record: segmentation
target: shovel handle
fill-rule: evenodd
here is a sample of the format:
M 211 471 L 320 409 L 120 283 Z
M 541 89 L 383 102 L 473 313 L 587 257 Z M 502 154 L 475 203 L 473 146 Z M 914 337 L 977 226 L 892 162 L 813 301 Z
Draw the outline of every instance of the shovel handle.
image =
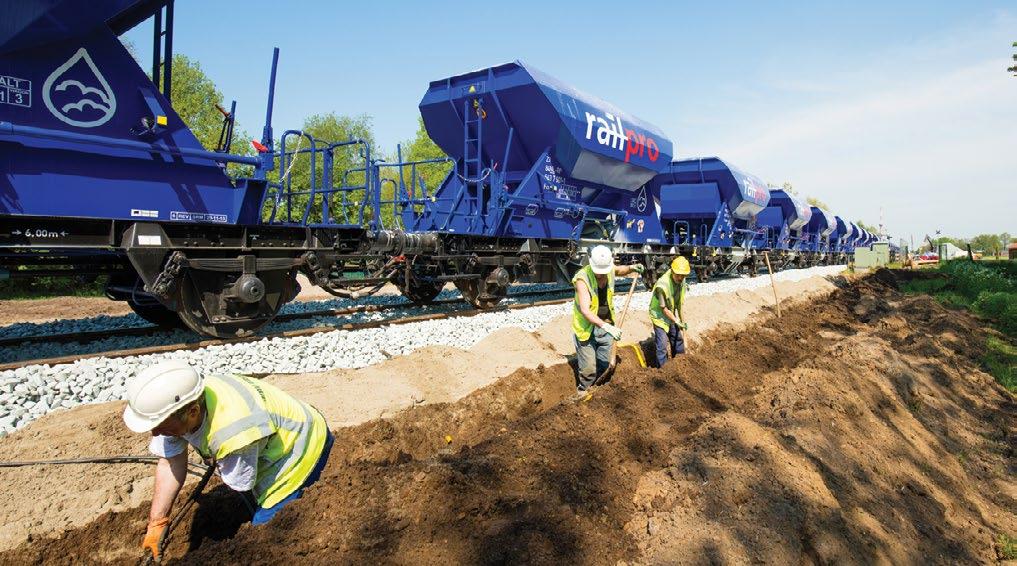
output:
M 594 385 L 599 385 L 612 373 L 617 364 L 617 341 L 612 341 L 609 359 L 611 360 L 607 369 L 594 381 Z M 635 289 L 638 283 L 638 277 L 633 277 L 628 291 L 626 296 L 626 300 L 623 306 L 623 310 L 617 327 L 621 328 L 624 323 Z

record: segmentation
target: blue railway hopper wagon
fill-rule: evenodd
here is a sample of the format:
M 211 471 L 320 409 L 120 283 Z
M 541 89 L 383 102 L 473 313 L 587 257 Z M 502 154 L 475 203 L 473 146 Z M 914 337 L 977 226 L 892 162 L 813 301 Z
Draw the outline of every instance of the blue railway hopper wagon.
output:
M 790 250 L 790 232 L 781 207 L 773 203 L 771 191 L 771 200 L 768 206 L 759 213 L 756 219 L 758 231 L 753 243 L 753 248 L 759 250 L 768 250 L 770 257 L 771 264 L 775 263 L 780 264 L 782 259 Z
M 850 228 L 849 223 L 845 222 L 841 217 L 835 215 L 834 218 L 836 227 L 830 238 L 830 256 L 827 261 L 830 263 L 841 263 L 846 261 L 846 256 L 847 240 L 850 234 Z
M 366 180 L 353 186 L 332 181 L 342 173 L 329 169 L 330 152 L 357 141 L 325 145 L 307 137 L 302 149 L 285 151 L 285 142 L 302 136 L 302 132 L 286 132 L 281 138 L 283 149 L 277 153 L 271 127 L 272 90 L 270 86 L 264 133 L 256 155 L 229 155 L 236 106 L 226 111 L 218 148 L 204 148 L 175 112 L 170 101 L 173 0 L 0 0 L 0 247 L 0 277 L 36 277 L 46 275 L 109 276 L 108 296 L 128 302 L 139 315 L 162 326 L 184 325 L 202 334 L 223 337 L 249 334 L 273 318 L 281 306 L 297 294 L 296 274 L 302 270 L 312 281 L 341 296 L 386 279 L 383 269 L 390 252 L 398 253 L 408 236 L 379 230 L 377 197 L 372 208 L 369 147 L 362 166 Z M 149 18 L 154 25 L 152 78 L 139 67 L 117 36 Z M 288 166 L 296 157 L 324 162 L 323 175 L 301 194 L 289 185 Z M 270 85 L 274 84 L 276 59 L 272 60 Z
M 674 245 L 688 256 L 698 276 L 702 279 L 715 272 L 730 273 L 740 268 L 755 269 L 754 245 L 765 234 L 765 230 L 757 226 L 757 217 L 769 204 L 770 197 L 767 185 L 755 177 L 715 157 L 674 161 L 647 185 L 651 197 L 657 205 L 665 241 Z
M 863 228 L 860 228 L 860 234 L 858 239 L 855 244 L 856 247 L 868 247 L 871 240 L 871 237 L 869 232 Z
M 806 230 L 812 218 L 812 211 L 810 207 L 796 196 L 781 189 L 775 189 L 770 192 L 770 207 L 779 207 L 787 227 L 787 239 L 778 249 L 787 251 L 780 254 L 781 266 L 785 267 L 792 264 L 801 265 L 807 243 Z
M 590 246 L 601 243 L 612 246 L 622 261 L 640 260 L 653 268 L 665 265 L 673 251 L 657 215 L 657 206 L 645 184 L 670 164 L 673 144 L 659 128 L 599 99 L 579 91 L 525 63 L 517 61 L 431 82 L 419 106 L 428 136 L 455 161 L 455 167 L 432 193 L 401 191 L 401 222 L 406 231 L 435 237 L 441 243 L 439 252 L 418 255 L 406 264 L 406 279 L 417 296 L 435 295 L 445 281 L 453 281 L 467 300 L 480 307 L 490 307 L 502 299 L 511 281 L 562 282 L 581 264 Z
M 845 253 L 850 256 L 853 255 L 856 242 L 860 234 L 860 230 L 856 224 L 852 222 L 848 222 L 848 225 L 846 233 L 843 239 L 844 241 L 842 247 Z
M 818 207 L 811 206 L 812 216 L 805 230 L 804 260 L 806 265 L 816 265 L 823 263 L 830 250 L 830 236 L 836 229 L 836 222 L 832 214 Z

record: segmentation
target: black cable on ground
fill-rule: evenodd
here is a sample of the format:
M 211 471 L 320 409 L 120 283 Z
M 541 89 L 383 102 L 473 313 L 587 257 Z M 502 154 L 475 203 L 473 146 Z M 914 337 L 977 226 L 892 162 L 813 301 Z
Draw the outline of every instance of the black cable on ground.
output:
M 52 465 L 89 464 L 89 463 L 104 464 L 134 464 L 138 463 L 155 464 L 161 459 L 157 456 L 131 455 L 121 455 L 108 457 L 91 457 L 30 461 L 0 461 L 0 468 Z M 188 462 L 187 473 L 201 478 L 207 469 L 207 467 L 199 464 Z

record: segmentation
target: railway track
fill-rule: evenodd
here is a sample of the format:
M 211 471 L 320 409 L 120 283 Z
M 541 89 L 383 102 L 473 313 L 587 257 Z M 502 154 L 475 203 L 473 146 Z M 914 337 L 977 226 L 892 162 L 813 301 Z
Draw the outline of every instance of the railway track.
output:
M 144 336 L 172 331 L 175 330 L 152 325 L 68 333 L 31 335 L 25 336 L 0 338 L 0 347 L 13 347 L 50 342 L 63 343 L 86 343 L 101 339 L 120 337 Z M 301 312 L 279 314 L 273 319 L 273 323 L 285 322 L 322 317 L 339 317 L 372 312 L 381 312 L 405 308 L 465 304 L 461 298 L 435 300 L 427 305 L 416 305 L 410 302 L 383 304 L 368 304 L 342 308 L 319 309 Z M 509 300 L 526 297 L 559 294 L 565 292 L 571 292 L 571 288 L 534 291 L 522 291 L 508 295 Z
M 112 358 L 147 355 L 177 351 L 195 350 L 211 346 L 255 342 L 266 339 L 298 337 L 339 330 L 358 330 L 447 318 L 475 316 L 479 314 L 566 303 L 571 300 L 572 287 L 558 289 L 510 293 L 509 299 L 567 294 L 567 297 L 534 301 L 527 301 L 509 304 L 493 309 L 480 309 L 468 308 L 367 321 L 325 325 L 238 338 L 222 339 L 197 339 L 188 341 L 123 349 L 71 354 L 53 357 L 25 359 L 0 364 L 0 371 L 15 369 L 32 365 L 55 365 L 72 363 L 84 359 L 103 357 Z M 0 347 L 23 346 L 45 342 L 75 343 L 120 337 L 145 336 L 167 331 L 156 326 L 137 327 L 60 335 L 33 336 L 0 340 Z M 357 314 L 388 311 L 415 306 L 409 302 L 380 305 L 361 305 L 339 309 L 324 309 L 276 316 L 277 321 L 349 316 Z M 457 304 L 468 306 L 460 299 L 446 299 L 434 302 L 427 306 Z M 619 291 L 628 291 L 628 286 L 618 286 Z

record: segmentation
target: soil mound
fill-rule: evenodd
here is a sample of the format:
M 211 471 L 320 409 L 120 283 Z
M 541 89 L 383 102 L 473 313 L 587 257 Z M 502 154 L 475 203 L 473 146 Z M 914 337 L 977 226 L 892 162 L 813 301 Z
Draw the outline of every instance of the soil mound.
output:
M 559 363 L 562 358 L 531 333 L 518 328 L 504 328 L 493 332 L 468 350 L 445 346 L 428 346 L 405 356 L 398 356 L 378 364 L 353 370 L 338 370 L 320 373 L 270 376 L 269 381 L 301 399 L 306 400 L 320 410 L 332 428 L 354 425 L 376 418 L 386 418 L 417 404 L 454 401 L 509 374 L 519 367 L 532 368 Z
M 322 480 L 262 529 L 241 524 L 247 511 L 224 487 L 200 499 L 199 511 L 174 542 L 168 554 L 183 563 L 497 563 L 514 562 L 615 564 L 619 561 L 655 563 L 767 562 L 780 563 L 944 563 L 996 561 L 998 533 L 1017 534 L 1013 483 L 1016 412 L 1015 400 L 977 367 L 985 332 L 978 320 L 921 298 L 902 297 L 882 274 L 845 286 L 823 301 L 794 307 L 745 331 L 720 333 L 661 370 L 620 367 L 613 382 L 586 399 L 572 399 L 572 373 L 567 365 L 520 371 L 456 402 L 421 405 L 388 419 L 341 430 Z M 128 562 L 136 558 L 145 513 L 110 511 L 100 519 L 55 538 L 36 540 L 0 555 L 0 563 L 105 561 Z
M 4 493 L 3 520 L 0 524 L 0 540 L 32 540 L 32 533 L 57 532 L 70 527 L 81 527 L 105 511 L 121 511 L 135 508 L 150 499 L 152 486 L 150 466 L 143 464 L 116 465 L 77 464 L 73 465 L 11 468 L 0 468 L 0 478 Z M 43 417 L 15 437 L 3 439 L 2 448 L 4 461 L 63 459 L 84 456 L 116 456 L 128 454 L 146 454 L 146 439 L 127 430 L 120 419 L 123 403 L 75 407 L 75 427 L 69 428 L 64 418 L 70 411 L 59 411 Z M 94 490 L 89 487 L 102 485 L 103 490 Z M 52 441 L 56 438 L 62 439 L 58 446 Z M 133 479 L 125 482 L 125 476 Z

